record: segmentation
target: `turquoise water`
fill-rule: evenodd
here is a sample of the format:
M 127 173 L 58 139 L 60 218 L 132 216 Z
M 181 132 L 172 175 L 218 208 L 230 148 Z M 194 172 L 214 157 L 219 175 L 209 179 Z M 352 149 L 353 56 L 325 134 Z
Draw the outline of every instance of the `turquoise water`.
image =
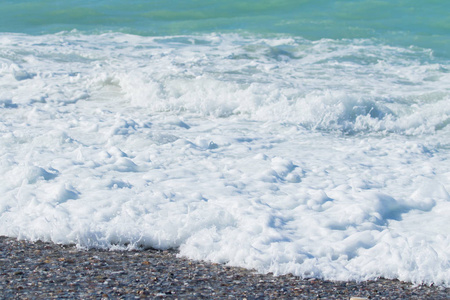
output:
M 374 38 L 385 44 L 404 47 L 415 46 L 432 50 L 435 56 L 450 57 L 450 1 L 428 1 L 414 0 L 378 1 L 367 0 L 339 1 L 324 0 L 312 1 L 303 0 L 227 1 L 210 0 L 206 1 L 160 1 L 121 1 L 117 0 L 99 1 L 64 1 L 50 0 L 28 1 L 7 0 L 0 3 L 0 32 L 10 32 L 31 34 L 35 35 L 77 30 L 87 33 L 96 33 L 108 31 L 116 31 L 147 36 L 155 36 L 202 34 L 215 32 L 220 33 L 234 32 L 263 35 L 282 34 L 314 40 L 325 38 L 336 39 Z

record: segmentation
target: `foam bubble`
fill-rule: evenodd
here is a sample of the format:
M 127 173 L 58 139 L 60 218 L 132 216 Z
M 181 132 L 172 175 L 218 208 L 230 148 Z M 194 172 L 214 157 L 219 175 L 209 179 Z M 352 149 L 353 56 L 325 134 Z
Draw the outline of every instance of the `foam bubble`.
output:
M 234 35 L 211 35 L 192 37 L 142 37 L 120 34 L 88 35 L 69 33 L 43 36 L 10 35 L 2 40 L 0 52 L 0 183 L 0 235 L 110 249 L 133 249 L 143 247 L 167 248 L 179 247 L 181 256 L 226 263 L 277 274 L 292 273 L 305 277 L 315 276 L 335 280 L 362 280 L 384 277 L 430 284 L 449 285 L 449 246 L 448 217 L 450 206 L 449 144 L 448 61 L 434 61 L 425 50 L 389 47 L 373 40 L 322 40 L 313 42 L 299 38 L 264 39 Z

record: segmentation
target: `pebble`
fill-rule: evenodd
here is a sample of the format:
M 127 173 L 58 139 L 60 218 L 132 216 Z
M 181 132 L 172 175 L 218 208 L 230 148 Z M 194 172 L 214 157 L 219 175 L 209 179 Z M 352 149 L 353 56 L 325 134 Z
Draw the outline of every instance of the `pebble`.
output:
M 269 274 L 259 274 L 252 270 L 205 262 L 199 262 L 177 257 L 177 250 L 160 251 L 152 249 L 139 251 L 108 251 L 95 249 L 87 250 L 78 249 L 73 246 L 66 246 L 40 242 L 28 242 L 0 236 L 0 290 L 2 299 L 202 299 L 349 299 L 353 300 L 370 299 L 450 299 L 450 289 L 436 286 L 417 286 L 396 280 L 380 279 L 375 281 L 353 282 L 335 282 L 313 278 L 303 279 L 291 274 L 280 276 Z

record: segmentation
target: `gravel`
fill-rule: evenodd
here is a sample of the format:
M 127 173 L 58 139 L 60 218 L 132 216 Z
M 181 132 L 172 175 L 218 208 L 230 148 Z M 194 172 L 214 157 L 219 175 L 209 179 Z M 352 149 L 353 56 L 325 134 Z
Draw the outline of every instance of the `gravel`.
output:
M 436 286 L 417 286 L 396 280 L 379 279 L 375 281 L 353 282 L 337 282 L 315 279 L 304 279 L 292 275 L 274 276 L 270 274 L 259 274 L 251 270 L 218 264 L 190 260 L 176 257 L 177 250 L 161 251 L 152 249 L 139 251 L 108 251 L 95 249 L 83 250 L 71 245 L 67 246 L 49 243 L 21 241 L 6 237 L 0 237 L 0 295 L 2 299 L 138 299 L 165 299 L 284 299 L 359 299 L 450 299 L 450 289 Z

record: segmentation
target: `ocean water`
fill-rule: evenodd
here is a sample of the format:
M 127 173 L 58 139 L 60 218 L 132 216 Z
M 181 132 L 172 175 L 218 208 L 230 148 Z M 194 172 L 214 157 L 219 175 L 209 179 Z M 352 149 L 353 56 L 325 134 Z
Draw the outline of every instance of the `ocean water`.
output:
M 0 8 L 0 235 L 110 249 L 179 248 L 181 256 L 255 269 L 259 271 L 338 280 L 364 280 L 382 277 L 450 287 L 450 51 L 449 2 L 443 1 L 196 1 L 41 1 L 2 1 Z

